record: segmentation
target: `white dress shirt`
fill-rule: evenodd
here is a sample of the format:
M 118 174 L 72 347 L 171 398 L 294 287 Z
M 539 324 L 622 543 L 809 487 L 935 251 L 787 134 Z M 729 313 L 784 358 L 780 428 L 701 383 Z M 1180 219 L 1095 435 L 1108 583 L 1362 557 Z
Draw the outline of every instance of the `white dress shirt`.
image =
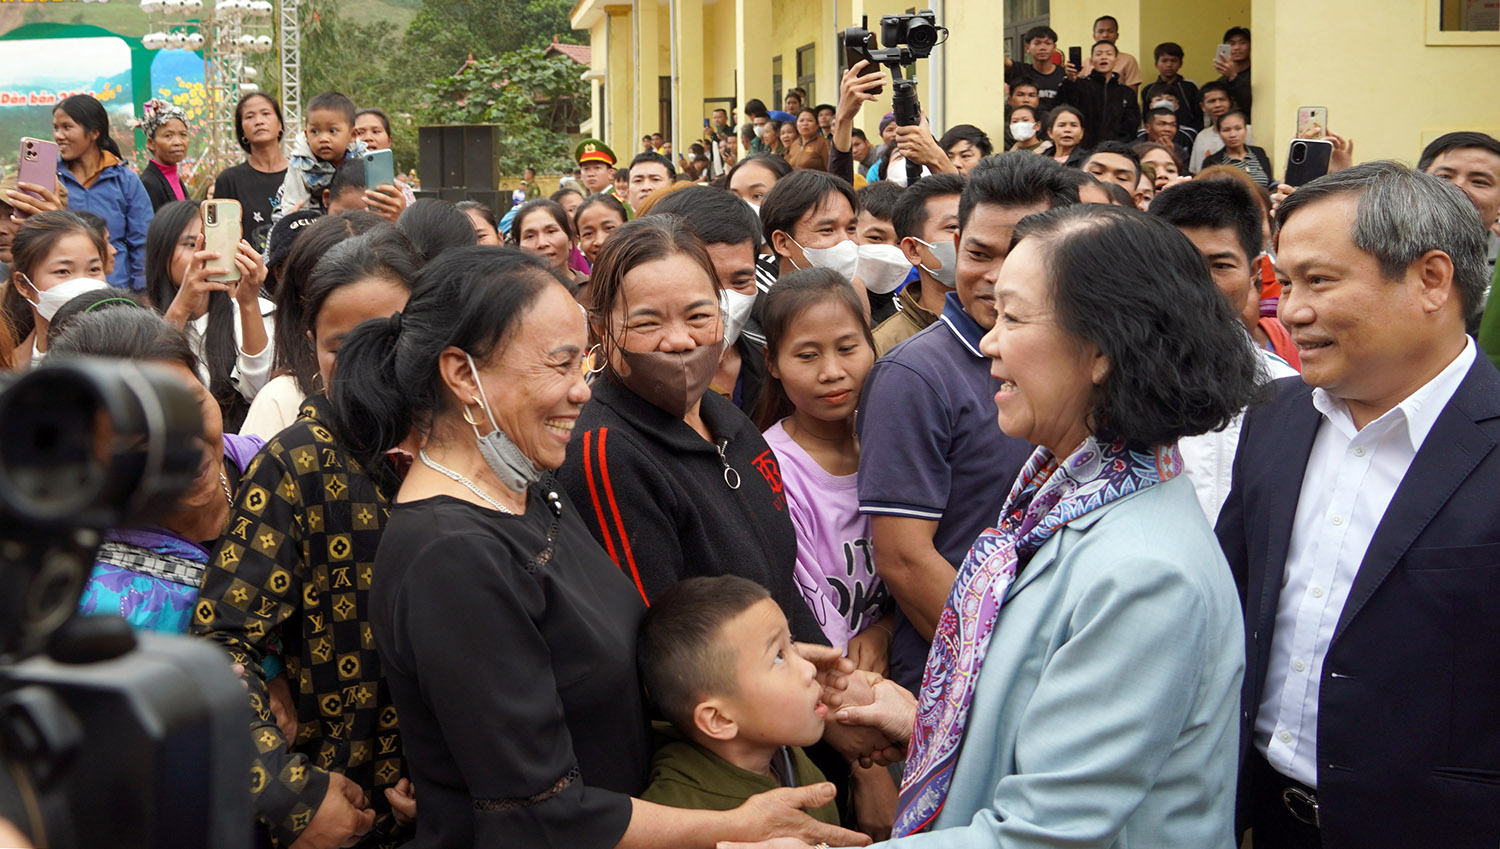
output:
M 1232 471 L 1244 415 L 1242 410 L 1222 431 L 1212 431 L 1180 439 L 1178 445 L 1184 461 L 1184 473 L 1191 483 L 1201 506 L 1211 526 L 1215 524 L 1232 485 Z M 1261 370 L 1259 382 L 1263 384 L 1280 378 L 1299 375 L 1297 371 L 1278 355 L 1255 344 L 1247 335 L 1246 343 L 1254 348 L 1260 360 Z
M 1363 429 L 1357 429 L 1345 403 L 1321 389 L 1313 389 L 1312 402 L 1322 417 L 1306 467 L 1289 542 L 1264 689 L 1255 724 L 1255 746 L 1279 772 L 1306 785 L 1317 787 L 1317 719 L 1322 666 L 1344 605 L 1368 547 L 1396 491 L 1430 430 L 1477 358 L 1473 340 L 1467 338 L 1464 350 L 1433 379 Z

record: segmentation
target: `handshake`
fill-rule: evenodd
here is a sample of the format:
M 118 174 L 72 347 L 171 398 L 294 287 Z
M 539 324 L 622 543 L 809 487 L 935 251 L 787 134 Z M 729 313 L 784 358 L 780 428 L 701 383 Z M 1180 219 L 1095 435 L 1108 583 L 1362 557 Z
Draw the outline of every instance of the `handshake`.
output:
M 823 688 L 822 700 L 829 710 L 824 739 L 852 763 L 865 767 L 902 761 L 915 724 L 917 701 L 909 691 L 873 672 L 860 670 L 848 671 L 841 667 L 827 670 L 820 677 Z

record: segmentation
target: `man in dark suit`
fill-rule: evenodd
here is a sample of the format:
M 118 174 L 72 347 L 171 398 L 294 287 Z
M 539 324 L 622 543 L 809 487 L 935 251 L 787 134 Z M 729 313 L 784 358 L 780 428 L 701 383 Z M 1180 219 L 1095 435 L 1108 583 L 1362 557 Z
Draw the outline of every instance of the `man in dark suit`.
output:
M 1472 205 L 1452 185 L 1395 163 L 1375 161 L 1313 181 L 1282 203 L 1278 215 L 1277 272 L 1285 287 L 1279 312 L 1302 356 L 1302 377 L 1276 383 L 1274 398 L 1247 414 L 1235 463 L 1233 488 L 1218 521 L 1218 536 L 1244 595 L 1248 655 L 1242 713 L 1241 827 L 1252 828 L 1254 848 L 1495 847 L 1500 841 L 1500 450 L 1500 375 L 1464 333 L 1465 319 L 1481 310 L 1484 290 L 1483 244 Z

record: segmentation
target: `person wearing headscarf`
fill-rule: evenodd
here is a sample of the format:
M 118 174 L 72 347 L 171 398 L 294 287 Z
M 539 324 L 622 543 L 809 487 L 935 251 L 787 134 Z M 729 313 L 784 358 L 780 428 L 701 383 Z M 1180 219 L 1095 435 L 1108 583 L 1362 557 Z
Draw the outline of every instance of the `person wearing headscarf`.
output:
M 187 192 L 178 171 L 179 165 L 187 154 L 190 129 L 186 113 L 183 109 L 161 98 L 153 98 L 143 105 L 143 118 L 135 124 L 144 134 L 151 159 L 140 169 L 140 177 L 155 212 L 168 203 L 187 199 Z

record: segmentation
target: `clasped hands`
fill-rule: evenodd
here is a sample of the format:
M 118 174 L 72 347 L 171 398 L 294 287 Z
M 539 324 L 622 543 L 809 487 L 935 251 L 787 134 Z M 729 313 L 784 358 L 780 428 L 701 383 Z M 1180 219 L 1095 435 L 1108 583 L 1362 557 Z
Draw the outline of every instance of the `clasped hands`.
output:
M 822 700 L 829 710 L 824 739 L 851 763 L 857 763 L 862 766 L 885 765 L 903 760 L 915 721 L 916 699 L 910 692 L 873 672 L 855 669 L 852 661 L 840 656 L 837 648 L 798 644 L 798 650 L 818 667 L 818 680 L 823 686 Z

